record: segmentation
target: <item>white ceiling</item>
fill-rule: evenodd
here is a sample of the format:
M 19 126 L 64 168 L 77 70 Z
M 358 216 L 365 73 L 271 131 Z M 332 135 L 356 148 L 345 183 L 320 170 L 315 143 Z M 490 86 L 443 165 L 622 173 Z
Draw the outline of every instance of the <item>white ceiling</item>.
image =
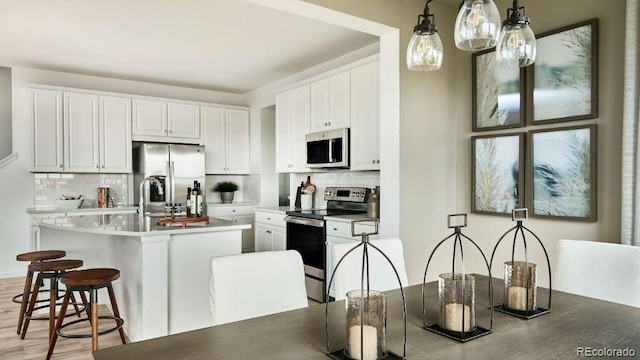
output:
M 378 41 L 377 37 L 238 0 L 0 0 L 0 65 L 10 67 L 19 66 L 229 92 L 242 94 Z

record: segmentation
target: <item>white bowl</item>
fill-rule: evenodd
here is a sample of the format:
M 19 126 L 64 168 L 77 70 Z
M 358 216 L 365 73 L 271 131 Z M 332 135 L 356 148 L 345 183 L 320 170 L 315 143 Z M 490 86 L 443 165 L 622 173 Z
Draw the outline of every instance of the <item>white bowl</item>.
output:
M 56 205 L 58 208 L 67 209 L 76 209 L 80 207 L 83 201 L 83 199 L 79 199 L 81 200 L 56 200 Z

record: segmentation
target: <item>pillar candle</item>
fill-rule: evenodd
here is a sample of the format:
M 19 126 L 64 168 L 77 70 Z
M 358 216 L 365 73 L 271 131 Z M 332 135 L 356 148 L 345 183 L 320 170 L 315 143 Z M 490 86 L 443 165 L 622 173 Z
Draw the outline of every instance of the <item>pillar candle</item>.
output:
M 526 297 L 527 299 L 527 290 L 525 287 L 515 286 L 510 286 L 508 289 L 508 308 L 524 311 L 527 310 Z M 530 309 L 534 304 L 529 304 Z
M 450 303 L 445 306 L 445 310 L 446 314 L 445 319 L 445 329 L 452 331 L 461 332 L 462 323 L 463 319 L 462 313 L 463 305 L 458 303 Z M 467 332 L 471 330 L 471 314 L 469 305 L 464 305 L 464 331 Z
M 376 360 L 377 358 L 377 350 L 378 346 L 377 339 L 377 332 L 375 326 L 363 325 L 363 339 L 362 343 L 363 347 L 363 358 L 361 359 L 361 348 L 360 325 L 350 327 L 349 341 L 349 354 L 350 358 L 358 360 Z

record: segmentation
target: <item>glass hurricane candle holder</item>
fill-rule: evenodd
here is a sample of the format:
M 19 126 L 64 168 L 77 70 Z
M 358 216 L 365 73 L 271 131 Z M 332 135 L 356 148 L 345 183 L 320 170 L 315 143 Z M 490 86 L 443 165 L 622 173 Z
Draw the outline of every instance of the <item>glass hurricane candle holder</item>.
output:
M 373 290 L 365 291 L 363 297 L 360 290 L 354 290 L 347 293 L 346 306 L 347 332 L 345 353 L 349 358 L 354 359 L 371 360 L 384 359 L 387 355 L 385 340 L 386 318 L 386 300 L 385 295 L 381 292 Z
M 505 262 L 504 273 L 504 306 L 510 309 L 518 311 L 534 311 L 537 307 L 537 268 L 536 264 L 519 261 L 510 261 Z
M 440 275 L 438 284 L 439 294 L 440 315 L 439 320 L 439 326 L 444 329 L 456 332 L 469 332 L 475 330 L 475 278 L 469 275 L 445 273 Z
M 551 267 L 547 251 L 542 242 L 532 231 L 523 226 L 523 221 L 528 220 L 528 211 L 525 207 L 512 210 L 512 221 L 517 222 L 515 226 L 505 232 L 499 239 L 494 248 L 491 257 L 490 265 L 492 269 L 495 254 L 499 246 L 509 233 L 513 233 L 510 260 L 504 263 L 504 282 L 503 303 L 495 306 L 494 310 L 528 320 L 550 312 L 551 306 Z M 546 259 L 549 287 L 547 308 L 538 307 L 537 264 L 528 261 L 530 245 L 525 234 L 531 235 L 541 247 Z M 523 253 L 525 261 L 516 260 L 516 251 L 518 242 L 522 244 Z

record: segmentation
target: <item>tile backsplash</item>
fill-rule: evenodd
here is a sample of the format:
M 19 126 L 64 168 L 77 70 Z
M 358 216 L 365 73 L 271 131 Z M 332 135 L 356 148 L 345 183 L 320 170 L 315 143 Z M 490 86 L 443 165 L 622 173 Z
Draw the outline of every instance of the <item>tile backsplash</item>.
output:
M 132 203 L 128 197 L 128 184 L 129 180 L 127 174 L 82 174 L 60 173 L 32 173 L 34 193 L 34 209 L 48 209 L 56 207 L 56 198 L 60 195 L 71 196 L 75 197 L 82 195 L 85 200 L 82 207 L 97 207 L 96 200 L 99 186 L 108 186 L 115 206 L 124 206 Z
M 207 203 L 220 203 L 221 201 L 219 193 L 213 192 L 212 189 L 218 182 L 225 181 L 232 181 L 238 184 L 239 189 L 234 194 L 234 198 L 233 203 L 254 203 L 256 204 L 260 202 L 260 176 L 256 174 L 252 174 L 248 175 L 207 175 L 205 180 L 206 182 L 206 197 Z
M 344 171 L 338 171 L 311 173 L 296 173 L 290 175 L 290 197 L 292 206 L 295 200 L 297 188 L 302 182 L 306 182 L 308 176 L 310 176 L 310 182 L 317 187 L 313 200 L 313 207 L 322 209 L 326 208 L 326 202 L 323 198 L 325 189 L 329 186 L 350 187 L 361 187 L 374 188 L 380 185 L 380 180 L 379 171 L 352 171 L 346 170 Z

